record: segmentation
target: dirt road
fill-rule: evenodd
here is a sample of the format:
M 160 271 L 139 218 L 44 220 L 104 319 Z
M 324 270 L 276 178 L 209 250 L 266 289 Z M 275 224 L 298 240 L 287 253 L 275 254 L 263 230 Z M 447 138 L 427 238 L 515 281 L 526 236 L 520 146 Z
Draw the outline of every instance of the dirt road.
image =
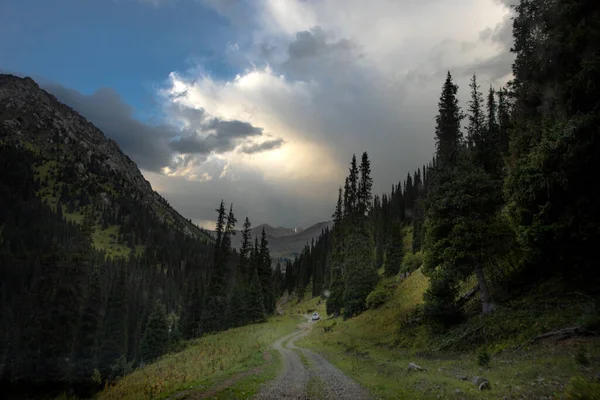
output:
M 308 333 L 314 324 L 307 315 L 307 321 L 299 326 L 299 330 L 276 341 L 273 346 L 282 356 L 283 369 L 279 376 L 267 385 L 254 399 L 263 400 L 295 399 L 299 400 L 312 399 L 324 399 L 331 400 L 336 399 L 361 400 L 370 398 L 367 391 L 344 374 L 320 355 L 310 350 L 295 346 L 295 341 Z

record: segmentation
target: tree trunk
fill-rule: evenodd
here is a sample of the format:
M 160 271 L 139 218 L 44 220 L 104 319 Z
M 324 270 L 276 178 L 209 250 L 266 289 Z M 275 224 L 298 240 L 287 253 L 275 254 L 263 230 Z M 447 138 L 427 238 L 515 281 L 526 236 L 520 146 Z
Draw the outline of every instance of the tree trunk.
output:
M 482 313 L 486 314 L 493 311 L 493 305 L 490 298 L 489 291 L 487 285 L 482 267 L 478 265 L 475 269 L 479 285 L 481 304 L 482 302 Z

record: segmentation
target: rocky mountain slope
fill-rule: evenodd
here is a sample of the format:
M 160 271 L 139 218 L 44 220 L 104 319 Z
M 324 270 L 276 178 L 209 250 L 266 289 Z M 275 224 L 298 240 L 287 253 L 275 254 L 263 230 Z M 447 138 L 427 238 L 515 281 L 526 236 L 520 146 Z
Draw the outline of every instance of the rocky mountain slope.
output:
M 24 146 L 36 152 L 40 158 L 36 170 L 40 185 L 38 195 L 55 208 L 61 204 L 68 219 L 79 221 L 85 208 L 92 206 L 112 215 L 114 226 L 98 227 L 95 243 L 98 247 L 118 245 L 119 239 L 116 228 L 128 217 L 123 211 L 123 202 L 129 201 L 141 206 L 158 221 L 163 221 L 190 236 L 209 241 L 209 235 L 171 208 L 166 200 L 153 190 L 150 184 L 143 176 L 135 163 L 121 151 L 117 143 L 106 137 L 103 133 L 74 110 L 58 101 L 55 97 L 43 90 L 30 78 L 21 78 L 10 75 L 0 75 L 0 141 Z M 102 240 L 101 230 L 111 232 L 111 239 Z M 138 236 L 131 240 L 137 245 L 141 244 Z

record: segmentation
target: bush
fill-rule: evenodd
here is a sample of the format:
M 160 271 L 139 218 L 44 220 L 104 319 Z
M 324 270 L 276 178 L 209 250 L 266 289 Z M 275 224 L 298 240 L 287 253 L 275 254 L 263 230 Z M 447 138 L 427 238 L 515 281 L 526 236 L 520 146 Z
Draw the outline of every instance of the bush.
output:
M 391 297 L 389 291 L 384 288 L 378 287 L 368 295 L 366 300 L 366 304 L 369 309 L 375 309 L 386 303 L 389 299 Z
M 404 256 L 402 262 L 401 272 L 412 272 L 418 269 L 422 265 L 423 261 L 423 255 L 421 251 L 415 253 L 407 252 Z
M 423 297 L 424 301 L 424 315 L 430 326 L 436 332 L 442 332 L 451 326 L 459 323 L 462 318 L 461 312 L 456 306 L 455 300 L 458 293 L 458 285 L 455 279 L 445 275 L 441 270 L 430 277 L 430 286 L 425 292 Z
M 327 325 L 326 324 L 323 328 L 324 333 L 327 333 L 333 330 L 333 329 L 336 325 L 337 324 L 336 321 L 333 321 L 331 324 Z
M 477 359 L 478 365 L 482 367 L 489 368 L 491 360 L 491 356 L 490 354 L 485 347 L 482 347 L 479 351 L 477 355 Z

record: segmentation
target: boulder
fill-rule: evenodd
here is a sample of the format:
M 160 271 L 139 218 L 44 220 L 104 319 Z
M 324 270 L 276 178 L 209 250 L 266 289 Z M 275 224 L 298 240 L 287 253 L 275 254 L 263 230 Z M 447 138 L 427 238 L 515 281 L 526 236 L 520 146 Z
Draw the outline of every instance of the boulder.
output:
M 489 380 L 486 380 L 488 379 L 478 376 L 474 376 L 472 383 L 477 386 L 478 386 L 482 383 Z
M 409 362 L 408 369 L 410 371 L 425 371 L 427 370 L 419 366 L 412 362 L 410 364 Z

